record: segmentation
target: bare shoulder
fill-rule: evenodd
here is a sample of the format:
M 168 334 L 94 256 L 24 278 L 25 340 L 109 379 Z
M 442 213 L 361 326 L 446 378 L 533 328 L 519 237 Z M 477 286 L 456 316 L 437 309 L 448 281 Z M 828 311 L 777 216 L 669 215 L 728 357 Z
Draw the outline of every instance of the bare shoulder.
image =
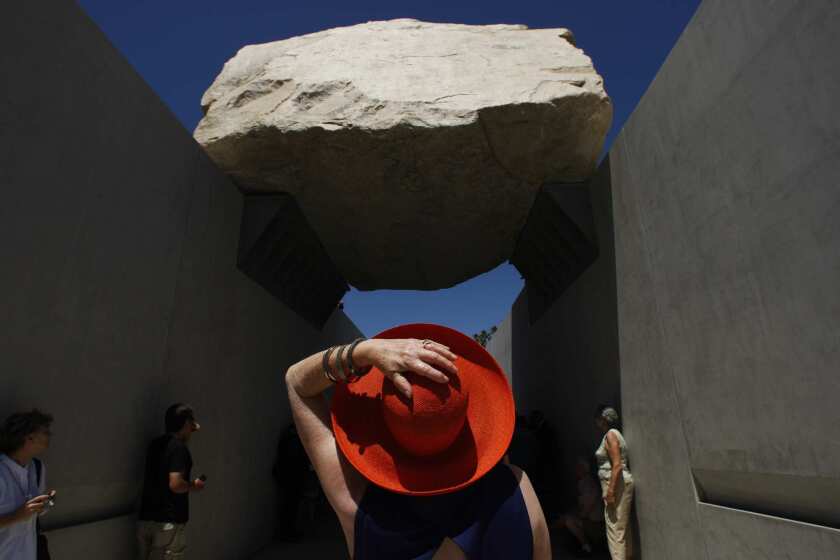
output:
M 606 440 L 608 445 L 615 447 L 620 445 L 620 439 L 619 441 L 620 433 L 615 429 L 610 429 L 606 434 Z
M 522 494 L 528 513 L 533 537 L 534 553 L 533 560 L 550 560 L 551 556 L 551 547 L 549 534 L 547 524 L 538 498 L 527 473 L 515 465 L 509 464 L 508 466 L 518 482 L 519 488 Z
M 517 480 L 520 484 L 523 476 L 526 476 L 524 471 L 519 467 L 511 463 L 506 463 L 507 467 L 511 470 Z
M 516 479 L 528 509 L 529 515 L 532 519 L 533 523 L 532 506 L 534 503 L 540 510 L 540 514 L 542 514 L 540 505 L 532 484 L 526 472 L 518 466 L 511 464 L 507 465 Z

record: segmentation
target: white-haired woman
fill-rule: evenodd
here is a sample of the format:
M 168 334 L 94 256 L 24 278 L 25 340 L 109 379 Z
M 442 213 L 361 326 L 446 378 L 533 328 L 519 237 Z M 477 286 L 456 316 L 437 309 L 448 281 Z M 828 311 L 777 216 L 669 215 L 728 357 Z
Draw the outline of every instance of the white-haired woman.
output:
M 626 442 L 619 429 L 619 416 L 615 408 L 608 406 L 598 406 L 595 422 L 600 432 L 604 434 L 601 443 L 596 452 L 599 479 L 605 504 L 605 516 L 607 539 L 612 560 L 624 560 L 632 556 L 631 533 L 629 523 L 634 487 L 633 478 L 628 467 L 628 451 Z

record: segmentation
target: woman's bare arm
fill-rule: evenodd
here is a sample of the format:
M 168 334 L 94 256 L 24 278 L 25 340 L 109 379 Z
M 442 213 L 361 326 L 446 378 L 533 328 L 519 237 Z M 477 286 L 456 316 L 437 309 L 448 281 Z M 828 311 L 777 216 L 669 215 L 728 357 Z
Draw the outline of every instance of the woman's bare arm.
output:
M 328 405 L 323 392 L 333 384 L 323 375 L 322 364 L 324 351 L 315 354 L 290 367 L 286 375 L 287 391 L 293 418 L 302 443 L 314 467 L 326 496 L 333 508 L 340 517 L 344 514 L 354 514 L 366 484 L 361 476 L 351 467 L 347 465 L 336 445 L 332 430 Z M 364 367 L 369 364 L 365 363 L 363 348 L 370 341 L 366 341 L 359 344 L 354 353 L 354 361 L 357 366 Z M 333 352 L 329 362 L 331 368 L 336 371 L 336 356 L 337 352 Z
M 611 473 L 606 494 L 604 498 L 606 504 L 611 506 L 615 504 L 615 490 L 619 476 L 621 476 L 623 468 L 621 461 L 620 445 L 617 436 L 610 430 L 606 436 L 606 446 L 611 464 Z

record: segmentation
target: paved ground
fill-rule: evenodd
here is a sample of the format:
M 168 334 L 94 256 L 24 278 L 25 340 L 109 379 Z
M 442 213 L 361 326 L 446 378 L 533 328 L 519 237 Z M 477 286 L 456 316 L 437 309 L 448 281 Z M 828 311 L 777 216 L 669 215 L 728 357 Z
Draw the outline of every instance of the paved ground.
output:
M 308 524 L 309 528 L 300 542 L 292 543 L 275 543 L 254 557 L 253 560 L 314 560 L 331 559 L 344 560 L 349 559 L 341 531 L 334 514 L 330 511 L 320 511 L 313 522 Z M 582 557 L 571 552 L 573 546 L 570 540 L 562 532 L 552 531 L 553 560 L 570 560 Z M 605 551 L 600 551 L 587 558 L 595 560 L 609 560 L 609 554 Z

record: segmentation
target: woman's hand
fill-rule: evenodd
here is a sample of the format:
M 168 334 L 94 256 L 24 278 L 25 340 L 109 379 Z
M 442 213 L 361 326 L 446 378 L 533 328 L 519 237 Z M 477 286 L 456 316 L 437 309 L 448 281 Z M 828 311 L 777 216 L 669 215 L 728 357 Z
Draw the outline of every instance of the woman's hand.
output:
M 431 340 L 405 339 L 370 339 L 359 344 L 354 354 L 359 354 L 358 360 L 354 355 L 354 362 L 364 365 L 374 365 L 393 382 L 398 391 L 410 399 L 412 392 L 410 383 L 402 373 L 409 371 L 440 383 L 447 383 L 449 379 L 446 373 L 457 374 L 457 369 L 453 362 L 457 356 L 446 346 Z
M 609 489 L 604 497 L 604 501 L 605 503 L 608 507 L 615 506 L 616 501 L 615 500 L 615 494 L 613 490 Z

